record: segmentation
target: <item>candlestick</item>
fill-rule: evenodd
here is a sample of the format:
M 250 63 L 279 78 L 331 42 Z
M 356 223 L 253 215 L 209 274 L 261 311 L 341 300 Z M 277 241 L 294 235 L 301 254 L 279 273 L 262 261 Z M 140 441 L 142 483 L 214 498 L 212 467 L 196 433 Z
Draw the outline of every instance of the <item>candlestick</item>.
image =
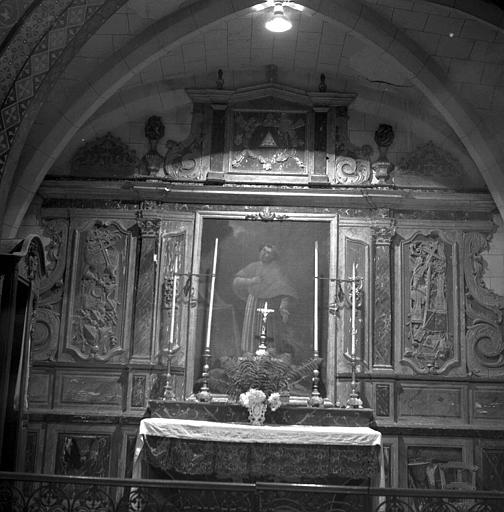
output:
M 313 333 L 314 339 L 313 343 L 314 351 L 314 356 L 317 357 L 318 355 L 318 241 L 315 241 L 314 252 L 314 312 Z
M 352 276 L 352 291 L 351 314 L 351 354 L 353 358 L 355 358 L 356 352 L 356 274 L 355 263 L 353 263 Z
M 178 266 L 178 253 L 175 258 L 173 269 L 173 284 L 172 293 L 171 314 L 170 325 L 169 342 L 169 346 L 172 347 L 174 346 L 174 339 L 175 317 L 176 307 L 177 285 L 177 278 L 176 274 Z
M 176 274 L 178 267 L 178 254 L 176 254 L 172 272 L 172 293 L 171 312 L 168 348 L 164 350 L 167 354 L 167 367 L 166 382 L 164 390 L 163 400 L 168 401 L 176 399 L 172 384 L 172 377 L 171 370 L 172 360 L 175 353 L 179 348 L 176 344 L 174 339 L 175 325 L 176 302 L 177 294 L 177 278 Z
M 215 287 L 216 266 L 217 262 L 218 238 L 216 238 L 215 243 L 212 269 L 211 280 L 210 294 L 209 303 L 208 320 L 206 337 L 205 348 L 210 348 L 210 341 L 212 318 Z

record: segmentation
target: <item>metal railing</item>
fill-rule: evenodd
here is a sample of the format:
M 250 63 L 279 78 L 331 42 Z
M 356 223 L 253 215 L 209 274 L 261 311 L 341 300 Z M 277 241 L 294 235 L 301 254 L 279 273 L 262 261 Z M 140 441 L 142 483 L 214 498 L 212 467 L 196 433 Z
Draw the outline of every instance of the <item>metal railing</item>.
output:
M 63 476 L 0 472 L 0 512 L 210 512 L 504 512 L 504 492 L 454 491 L 411 489 L 389 489 L 362 487 L 257 482 L 248 484 L 242 483 L 178 480 L 143 480 Z

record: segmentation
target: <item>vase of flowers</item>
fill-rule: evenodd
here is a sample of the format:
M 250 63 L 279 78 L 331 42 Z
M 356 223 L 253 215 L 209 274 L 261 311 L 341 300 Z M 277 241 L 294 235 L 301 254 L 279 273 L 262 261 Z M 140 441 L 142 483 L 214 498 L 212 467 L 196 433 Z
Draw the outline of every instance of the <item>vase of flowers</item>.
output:
M 260 389 L 251 388 L 247 392 L 240 394 L 239 401 L 240 404 L 248 409 L 249 413 L 249 420 L 252 425 L 263 425 L 265 420 L 265 416 L 268 406 L 273 411 L 277 410 L 281 404 L 280 394 L 276 392 L 272 393 L 268 396 Z

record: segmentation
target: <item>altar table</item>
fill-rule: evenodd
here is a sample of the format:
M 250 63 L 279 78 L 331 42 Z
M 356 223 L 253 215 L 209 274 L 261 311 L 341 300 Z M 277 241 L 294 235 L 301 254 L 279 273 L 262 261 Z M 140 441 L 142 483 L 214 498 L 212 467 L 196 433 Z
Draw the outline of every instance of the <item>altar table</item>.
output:
M 170 477 L 206 480 L 250 482 L 261 481 L 371 485 L 379 485 L 382 473 L 381 454 L 381 433 L 368 427 L 325 426 L 311 425 L 256 425 L 155 417 L 143 419 L 140 424 L 133 467 L 133 477 L 138 478 L 148 477 L 149 467 L 157 468 Z

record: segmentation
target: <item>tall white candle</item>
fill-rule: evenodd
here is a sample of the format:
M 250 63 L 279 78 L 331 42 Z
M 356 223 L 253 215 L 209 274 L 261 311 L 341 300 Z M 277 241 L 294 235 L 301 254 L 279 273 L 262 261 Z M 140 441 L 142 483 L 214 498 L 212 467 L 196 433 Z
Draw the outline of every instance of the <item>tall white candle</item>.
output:
M 172 296 L 171 311 L 170 328 L 169 341 L 170 345 L 169 348 L 171 349 L 174 345 L 174 339 L 175 317 L 176 308 L 177 286 L 177 278 L 176 274 L 178 267 L 178 253 L 175 258 L 173 269 L 173 283 Z
M 210 345 L 211 326 L 212 322 L 213 308 L 214 297 L 215 285 L 216 267 L 217 263 L 218 239 L 216 237 L 215 242 L 213 261 L 211 280 L 210 294 L 209 303 L 208 320 L 206 337 L 205 348 L 209 349 Z
M 356 345 L 356 272 L 355 263 L 353 263 L 352 276 L 352 291 L 351 314 L 351 353 L 352 357 L 355 357 Z
M 313 332 L 313 336 L 314 338 L 313 343 L 314 353 L 318 354 L 318 271 L 318 241 L 315 241 L 314 256 L 314 309 Z

